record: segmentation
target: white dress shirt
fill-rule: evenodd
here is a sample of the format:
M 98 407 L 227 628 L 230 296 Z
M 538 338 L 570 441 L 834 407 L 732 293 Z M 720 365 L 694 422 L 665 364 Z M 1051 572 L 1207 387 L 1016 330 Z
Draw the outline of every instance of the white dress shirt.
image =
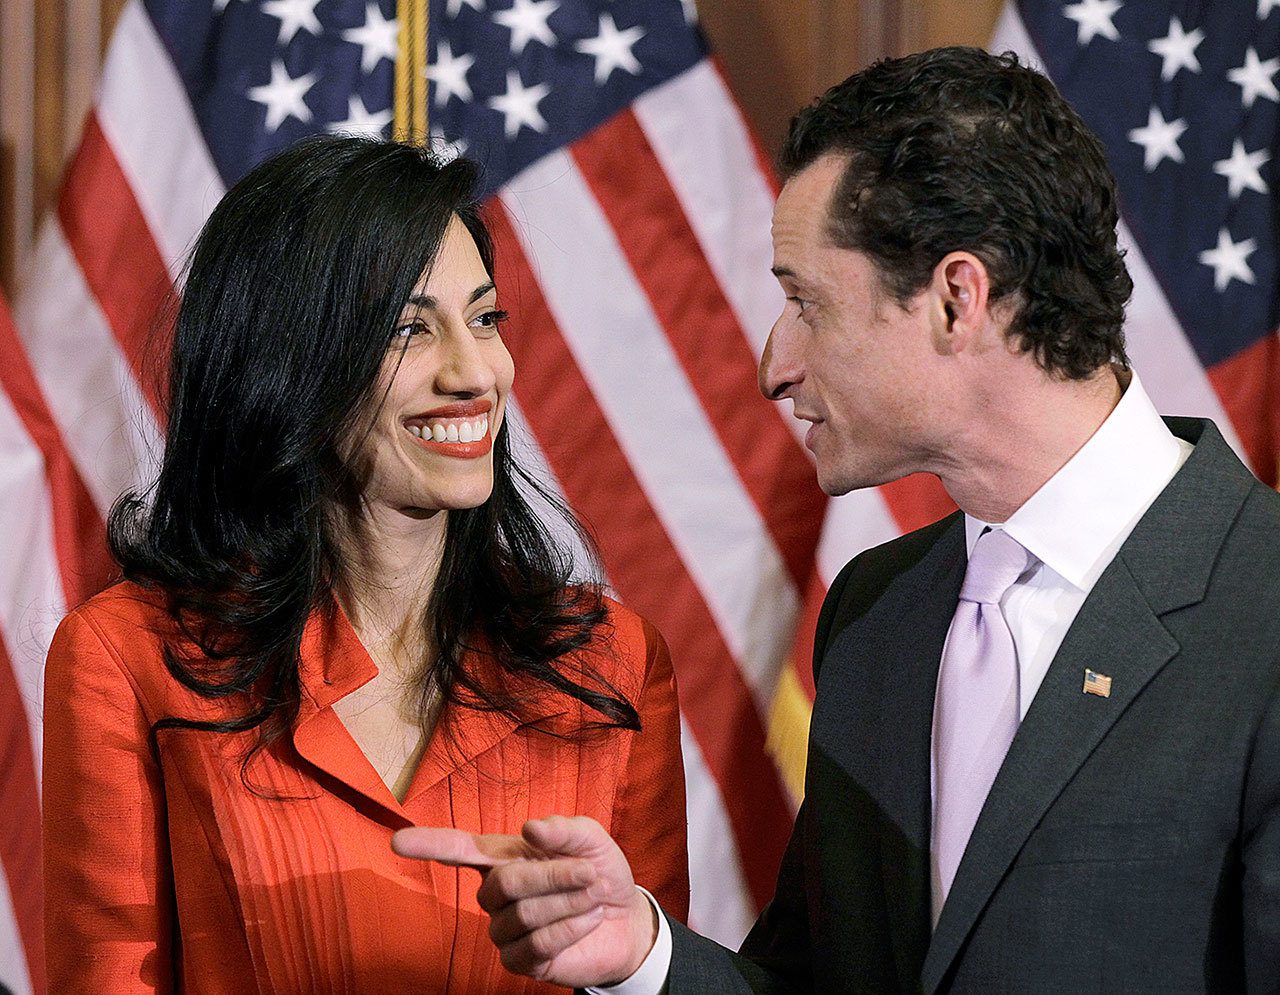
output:
M 1185 462 L 1194 447 L 1174 436 L 1160 418 L 1135 372 L 1117 405 L 1096 432 L 1070 460 L 1003 523 L 987 523 L 965 514 L 966 540 L 969 553 L 985 527 L 1004 529 L 1036 558 L 1036 564 L 1005 593 L 1000 606 L 1013 636 L 1019 667 L 1019 719 L 1024 719 L 1053 659 L 1091 589 L 1149 507 Z M 670 966 L 672 943 L 668 924 L 659 911 L 659 938 L 638 972 L 617 986 L 587 990 L 598 995 L 661 995 Z
M 1067 632 L 1091 590 L 1145 512 L 1185 462 L 1194 447 L 1172 435 L 1134 374 L 1116 407 L 1084 446 L 1001 525 L 965 516 L 967 549 L 969 553 L 986 527 L 1004 529 L 1036 558 L 1038 564 L 1007 591 L 1000 604 L 1015 644 L 1019 670 L 1019 719 L 1024 718 Z

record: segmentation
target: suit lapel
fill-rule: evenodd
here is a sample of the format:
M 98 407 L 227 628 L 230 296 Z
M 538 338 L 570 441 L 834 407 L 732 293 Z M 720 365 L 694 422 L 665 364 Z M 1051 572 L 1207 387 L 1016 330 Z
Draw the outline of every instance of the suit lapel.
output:
M 1177 651 L 1177 644 L 1147 606 L 1126 565 L 1116 560 L 1099 581 L 1074 623 L 1045 678 L 997 776 L 969 842 L 938 922 L 921 976 L 926 992 L 934 991 L 972 926 L 1033 829 L 1064 787 L 1139 691 Z M 1102 670 L 1112 678 L 1111 696 L 1106 698 L 1083 693 L 1084 668 Z
M 864 651 L 874 654 L 884 687 L 880 695 L 880 742 L 893 744 L 892 763 L 881 770 L 879 794 L 886 813 L 880 831 L 881 870 L 895 965 L 903 990 L 915 987 L 929 941 L 929 863 L 931 771 L 930 754 L 933 701 L 941 654 L 965 570 L 963 517 L 957 514 L 918 564 L 904 577 L 908 582 L 895 600 L 902 610 L 881 629 L 873 617 L 859 636 Z
M 1066 636 L 1012 744 L 978 820 L 932 938 L 921 976 L 925 992 L 936 991 L 989 899 L 1041 818 L 1132 700 L 1178 651 L 1178 644 L 1162 623 L 1159 616 L 1202 599 L 1219 549 L 1247 493 L 1256 481 L 1236 459 L 1210 422 L 1169 419 L 1175 433 L 1197 444 L 1195 451 L 1139 523 L 1089 595 Z M 1083 693 L 1084 669 L 1100 671 L 1113 678 L 1109 698 Z

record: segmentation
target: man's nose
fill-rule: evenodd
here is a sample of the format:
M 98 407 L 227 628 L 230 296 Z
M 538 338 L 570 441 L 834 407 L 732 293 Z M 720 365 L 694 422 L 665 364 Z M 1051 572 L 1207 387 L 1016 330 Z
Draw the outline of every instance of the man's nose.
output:
M 789 328 L 789 322 L 785 313 L 776 320 L 769 334 L 758 368 L 758 385 L 762 395 L 771 400 L 780 400 L 788 396 L 793 386 L 803 380 L 803 373 L 794 348 L 793 335 Z

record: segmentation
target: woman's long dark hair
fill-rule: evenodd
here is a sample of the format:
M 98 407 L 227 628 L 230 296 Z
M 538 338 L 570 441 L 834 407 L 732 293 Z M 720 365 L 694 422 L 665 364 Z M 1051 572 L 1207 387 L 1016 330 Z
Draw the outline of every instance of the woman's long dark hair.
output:
M 205 225 L 191 258 L 172 342 L 168 381 L 168 430 L 162 465 L 150 499 L 133 491 L 118 501 L 109 518 L 109 543 L 127 578 L 162 592 L 180 634 L 166 646 L 165 663 L 175 680 L 201 696 L 245 702 L 240 715 L 219 723 L 167 716 L 154 727 L 260 731 L 251 755 L 288 728 L 299 708 L 299 651 L 306 620 L 316 610 L 334 610 L 333 585 L 344 571 L 329 523 L 332 509 L 360 488 L 338 451 L 376 409 L 378 376 L 404 302 L 438 251 L 451 218 L 459 217 L 474 238 L 487 271 L 493 275 L 493 246 L 474 200 L 476 168 L 465 159 L 443 164 L 422 147 L 350 137 L 321 136 L 303 141 L 256 168 L 228 192 Z M 639 728 L 637 710 L 607 681 L 590 669 L 557 667 L 557 660 L 603 636 L 606 616 L 598 585 L 570 583 L 574 559 L 555 542 L 521 495 L 516 479 L 539 491 L 577 527 L 569 512 L 512 461 L 506 422 L 495 438 L 493 495 L 479 508 L 448 512 L 442 561 L 424 622 L 434 654 L 430 675 L 450 702 L 525 718 L 525 699 L 479 680 L 465 665 L 468 652 L 490 652 L 502 670 L 585 703 L 600 718 L 587 725 Z M 180 649 L 186 639 L 200 652 Z

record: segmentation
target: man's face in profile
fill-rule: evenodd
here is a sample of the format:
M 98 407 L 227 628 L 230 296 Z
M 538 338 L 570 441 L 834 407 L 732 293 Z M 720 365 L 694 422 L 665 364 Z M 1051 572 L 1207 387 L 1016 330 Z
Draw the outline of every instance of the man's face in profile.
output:
M 773 326 L 759 369 L 760 390 L 772 399 L 792 398 L 796 416 L 811 423 L 804 442 L 815 456 L 819 485 L 831 496 L 893 480 L 922 468 L 930 451 L 932 395 L 929 372 L 938 359 L 932 351 L 929 317 L 923 293 L 904 308 L 884 288 L 872 260 L 865 254 L 833 245 L 829 232 L 829 206 L 847 159 L 827 154 L 789 179 L 777 201 L 773 219 L 774 271 L 786 295 L 784 310 Z

